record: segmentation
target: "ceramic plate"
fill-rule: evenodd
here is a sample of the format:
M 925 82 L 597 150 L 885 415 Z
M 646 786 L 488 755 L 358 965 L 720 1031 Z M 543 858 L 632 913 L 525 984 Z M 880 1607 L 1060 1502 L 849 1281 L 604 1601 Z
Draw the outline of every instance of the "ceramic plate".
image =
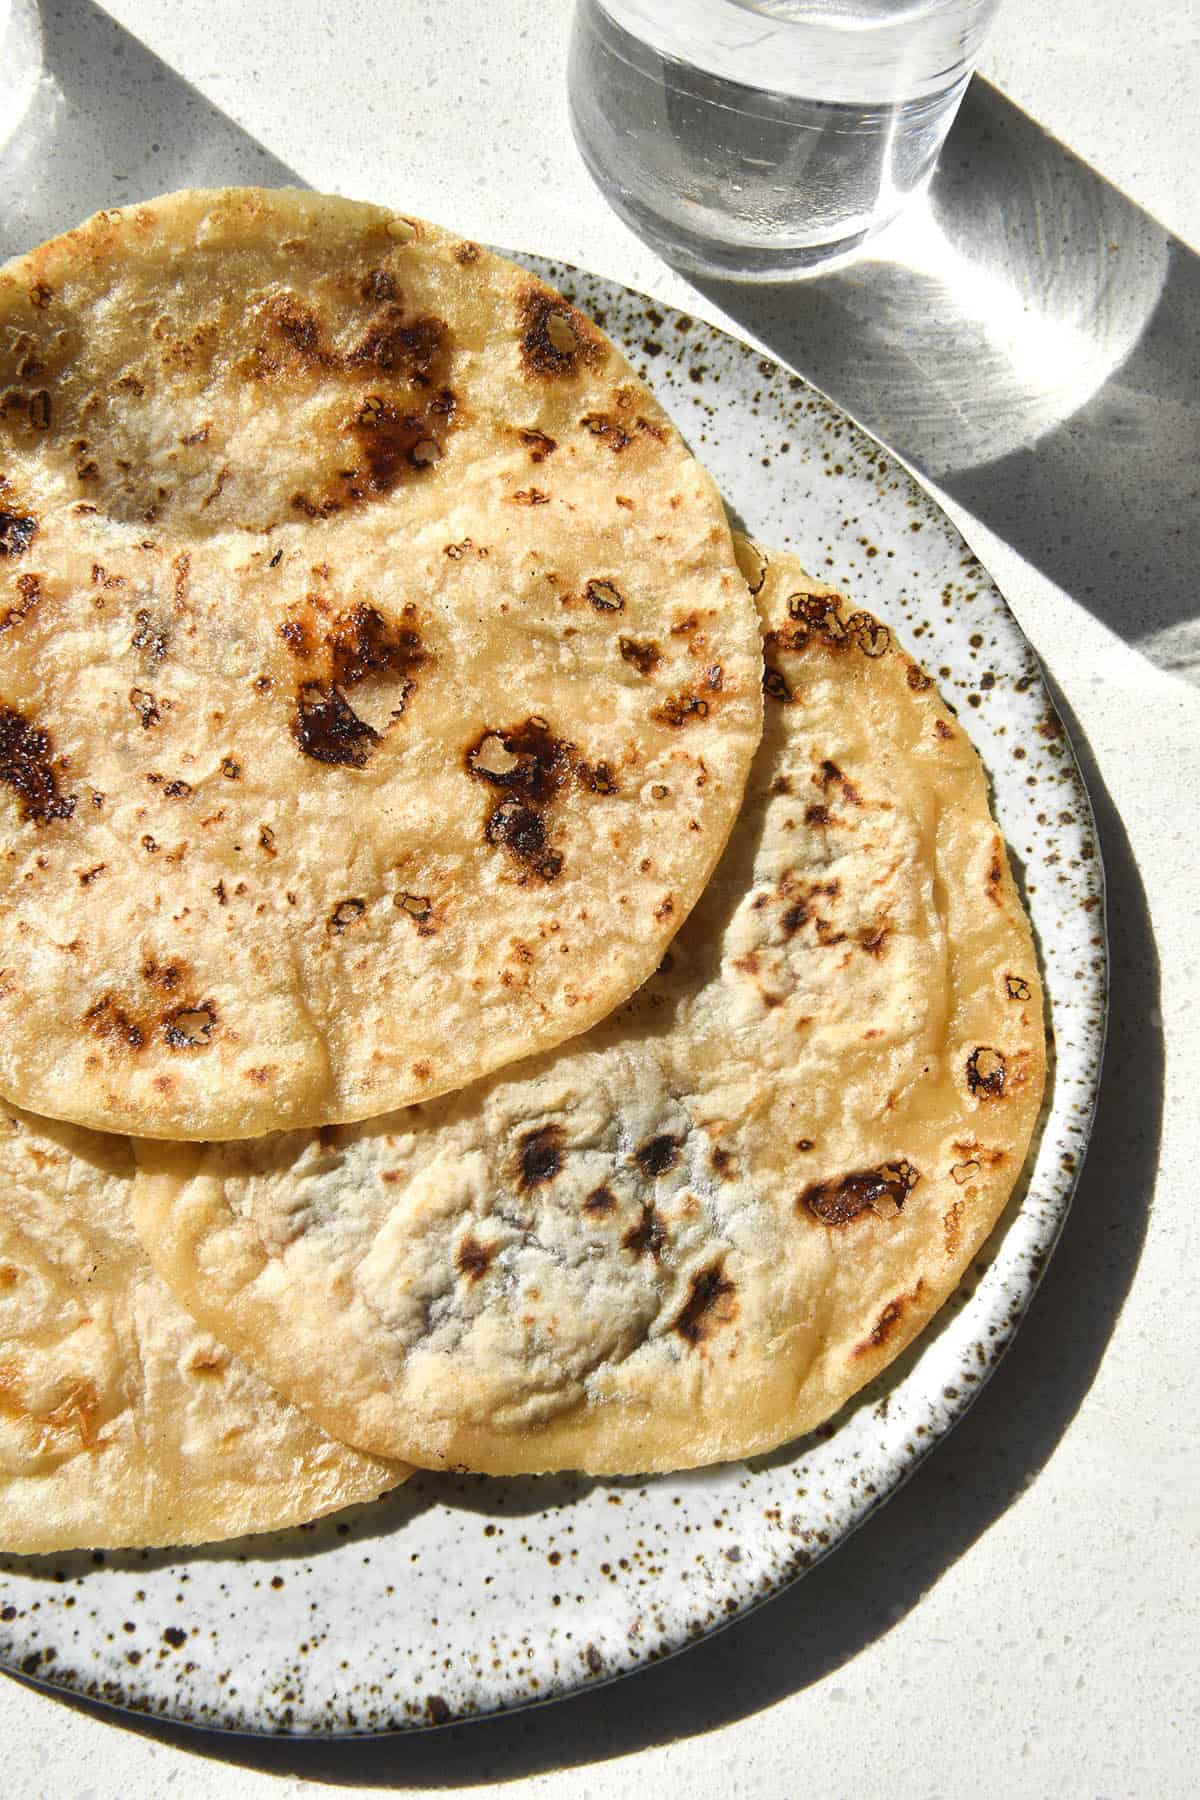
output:
M 42 1682 L 178 1720 L 245 1731 L 344 1734 L 423 1726 L 539 1701 L 634 1670 L 721 1626 L 801 1575 L 856 1528 L 903 1481 L 970 1404 L 1019 1323 L 1064 1220 L 1089 1130 L 1103 1044 L 1106 974 L 1102 875 L 1087 794 L 1031 649 L 989 578 L 940 509 L 880 446 L 798 378 L 718 331 L 597 278 L 530 261 L 622 342 L 753 535 L 798 550 L 807 566 L 895 627 L 963 718 L 993 778 L 995 809 L 1023 878 L 1041 950 L 1055 1050 L 1053 1081 L 1037 1151 L 983 1259 L 918 1344 L 821 1431 L 769 1457 L 680 1476 L 627 1481 L 557 1478 L 498 1480 L 421 1475 L 380 1503 L 317 1525 L 209 1550 L 0 1559 L 0 1662 Z

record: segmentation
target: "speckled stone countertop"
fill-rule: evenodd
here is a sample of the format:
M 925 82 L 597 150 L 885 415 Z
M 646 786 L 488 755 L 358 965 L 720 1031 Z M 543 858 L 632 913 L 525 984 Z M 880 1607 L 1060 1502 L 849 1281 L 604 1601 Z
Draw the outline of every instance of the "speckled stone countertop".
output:
M 607 211 L 577 160 L 562 102 L 567 3 L 402 0 L 396 7 L 172 0 L 43 0 L 49 76 L 21 133 L 0 152 L 0 255 L 10 255 L 100 206 L 189 183 L 292 180 L 390 202 L 485 240 L 581 265 L 723 325 L 811 379 L 921 472 L 995 578 L 1044 663 L 1089 781 L 1107 868 L 1112 962 L 1110 1045 L 1092 1149 L 1061 1246 L 1015 1344 L 973 1411 L 890 1504 L 806 1579 L 747 1620 L 675 1661 L 535 1713 L 403 1739 L 317 1745 L 229 1738 L 138 1722 L 0 1679 L 4 1790 L 17 1796 L 251 1795 L 324 1789 L 612 1795 L 1012 1796 L 1191 1795 L 1200 1748 L 1197 1607 L 1196 1213 L 1192 1140 L 1200 1069 L 1200 984 L 1194 934 L 1200 768 L 1200 189 L 1197 185 L 1200 27 L 1188 1 L 1065 0 L 1053 9 L 1007 0 L 927 208 L 865 264 L 796 290 L 693 287 L 667 269 Z

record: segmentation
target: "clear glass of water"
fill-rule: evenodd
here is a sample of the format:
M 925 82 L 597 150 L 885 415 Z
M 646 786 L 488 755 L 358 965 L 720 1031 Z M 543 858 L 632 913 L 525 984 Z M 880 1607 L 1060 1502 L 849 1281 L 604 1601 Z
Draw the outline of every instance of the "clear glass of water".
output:
M 666 259 L 688 272 L 732 278 L 781 278 L 830 268 L 884 228 L 928 182 L 1000 0 L 576 0 L 569 60 L 569 100 L 575 139 L 594 179 L 619 214 Z

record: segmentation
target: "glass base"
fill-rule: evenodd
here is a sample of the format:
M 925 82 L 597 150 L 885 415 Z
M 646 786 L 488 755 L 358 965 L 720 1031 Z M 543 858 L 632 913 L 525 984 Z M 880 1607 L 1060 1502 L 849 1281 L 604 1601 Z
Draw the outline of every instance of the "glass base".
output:
M 852 264 L 870 242 L 893 224 L 928 187 L 929 178 L 900 201 L 895 208 L 873 218 L 867 226 L 825 244 L 789 245 L 750 246 L 688 231 L 678 221 L 664 219 L 627 192 L 609 182 L 593 160 L 579 132 L 575 133 L 576 143 L 591 178 L 613 210 L 644 242 L 676 270 L 688 275 L 731 282 L 761 283 L 815 278 Z

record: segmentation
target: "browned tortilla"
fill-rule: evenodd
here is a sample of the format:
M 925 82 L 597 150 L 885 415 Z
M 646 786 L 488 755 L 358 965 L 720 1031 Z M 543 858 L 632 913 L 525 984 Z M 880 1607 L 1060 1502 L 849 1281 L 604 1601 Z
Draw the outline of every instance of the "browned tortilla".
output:
M 189 1308 L 337 1434 L 376 1453 L 500 1474 L 574 1467 L 607 1474 L 673 1469 L 762 1452 L 822 1422 L 910 1343 L 958 1283 L 1014 1190 L 1037 1116 L 1046 1066 L 1041 994 L 1034 948 L 975 751 L 929 679 L 882 624 L 805 576 L 793 557 L 773 556 L 759 597 L 765 630 L 767 723 L 740 819 L 712 882 L 657 973 L 626 1008 L 576 1042 L 435 1103 L 322 1135 L 295 1133 L 208 1147 L 139 1144 L 134 1216 L 154 1262 Z
M 375 1496 L 403 1479 L 407 1470 L 357 1454 L 331 1439 L 186 1314 L 148 1263 L 127 1214 L 133 1164 L 128 1141 L 34 1118 L 9 1107 L 0 1109 L 0 1551 L 35 1554 L 68 1549 L 200 1543 L 285 1527 Z
M 97 218 L 0 270 L 0 1091 L 40 1112 L 137 1134 L 224 1137 L 360 1117 L 445 1091 L 583 1029 L 617 1005 L 653 970 L 713 868 L 735 816 L 761 725 L 758 627 L 714 487 L 625 360 L 594 325 L 526 272 L 447 233 L 381 209 L 304 192 L 184 193 Z

